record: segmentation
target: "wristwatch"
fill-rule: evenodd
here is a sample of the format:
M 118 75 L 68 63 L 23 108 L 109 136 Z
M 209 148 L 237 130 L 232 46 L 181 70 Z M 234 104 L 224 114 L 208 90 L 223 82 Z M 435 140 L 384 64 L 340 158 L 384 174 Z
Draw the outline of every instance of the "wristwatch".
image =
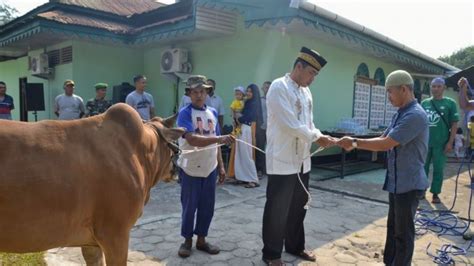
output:
M 358 144 L 357 139 L 353 139 L 352 142 L 352 146 L 353 148 L 357 148 L 358 146 Z

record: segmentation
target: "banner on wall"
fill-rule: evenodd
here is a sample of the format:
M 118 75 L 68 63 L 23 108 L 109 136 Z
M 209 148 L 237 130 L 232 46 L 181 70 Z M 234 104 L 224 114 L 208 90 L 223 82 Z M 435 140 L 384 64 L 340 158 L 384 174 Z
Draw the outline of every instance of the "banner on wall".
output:
M 354 91 L 353 119 L 357 121 L 362 126 L 366 128 L 375 129 L 382 127 L 388 127 L 394 114 L 397 112 L 398 108 L 392 106 L 388 98 L 388 95 L 384 86 L 367 84 L 356 81 Z
M 380 126 L 384 126 L 385 119 L 385 115 L 386 91 L 384 86 L 375 85 L 371 87 L 370 113 L 369 115 L 370 119 L 369 128 L 376 129 L 380 127 Z
M 355 84 L 354 97 L 353 116 L 354 120 L 358 122 L 362 126 L 367 129 L 369 125 L 369 118 L 371 90 L 371 86 L 368 84 L 357 82 Z

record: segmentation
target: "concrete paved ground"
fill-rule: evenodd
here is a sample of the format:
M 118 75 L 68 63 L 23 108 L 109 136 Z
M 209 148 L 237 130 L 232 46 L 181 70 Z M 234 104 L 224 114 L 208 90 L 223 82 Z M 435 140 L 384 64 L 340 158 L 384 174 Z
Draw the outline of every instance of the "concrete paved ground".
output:
M 226 184 L 218 188 L 216 211 L 208 240 L 222 248 L 220 255 L 210 256 L 194 249 L 191 258 L 182 259 L 177 256 L 177 250 L 182 240 L 180 236 L 180 218 L 179 185 L 175 183 L 160 184 L 153 189 L 150 203 L 146 206 L 144 214 L 132 231 L 130 240 L 129 265 L 264 265 L 261 261 L 261 224 L 265 199 L 266 179 L 262 179 L 262 187 L 254 189 L 247 189 L 240 186 Z M 312 181 L 311 186 L 320 188 L 311 190 L 313 199 L 305 221 L 307 242 L 306 246 L 317 254 L 318 260 L 314 265 L 381 265 L 385 238 L 387 206 L 387 194 L 381 190 L 381 183 L 385 173 L 382 169 L 349 177 L 319 182 Z M 426 253 L 427 245 L 432 242 L 431 251 L 445 243 L 450 242 L 463 246 L 468 243 L 459 237 L 439 237 L 431 232 L 417 238 L 413 265 L 435 265 Z M 49 265 L 79 265 L 84 264 L 78 248 L 64 248 L 47 251 L 46 259 Z M 458 168 L 457 164 L 450 164 L 447 168 L 448 177 L 445 182 L 444 193 L 440 195 L 444 204 L 433 208 L 445 208 L 451 204 L 454 187 L 454 178 Z M 459 210 L 461 216 L 466 215 L 467 196 L 469 192 L 467 174 L 463 173 L 460 178 L 459 194 L 455 210 Z M 472 265 L 474 261 L 474 246 L 468 255 L 456 257 L 456 265 Z M 284 252 L 283 259 L 291 265 L 312 265 Z M 434 207 L 425 200 L 420 206 L 426 209 Z

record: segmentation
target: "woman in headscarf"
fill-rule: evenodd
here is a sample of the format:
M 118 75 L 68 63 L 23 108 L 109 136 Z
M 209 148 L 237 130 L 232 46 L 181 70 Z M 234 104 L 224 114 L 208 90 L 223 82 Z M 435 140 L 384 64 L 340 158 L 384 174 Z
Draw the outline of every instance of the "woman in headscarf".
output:
M 233 145 L 231 159 L 229 166 L 229 176 L 235 175 L 235 177 L 238 181 L 246 183 L 245 187 L 250 188 L 254 188 L 259 186 L 259 182 L 255 162 L 255 154 L 256 150 L 249 146 L 241 142 L 238 141 Z M 263 122 L 261 104 L 260 95 L 258 86 L 254 84 L 250 84 L 247 88 L 246 93 L 246 99 L 244 107 L 242 111 L 242 116 L 236 120 L 241 125 L 241 134 L 236 138 L 256 146 L 256 128 L 260 126 Z

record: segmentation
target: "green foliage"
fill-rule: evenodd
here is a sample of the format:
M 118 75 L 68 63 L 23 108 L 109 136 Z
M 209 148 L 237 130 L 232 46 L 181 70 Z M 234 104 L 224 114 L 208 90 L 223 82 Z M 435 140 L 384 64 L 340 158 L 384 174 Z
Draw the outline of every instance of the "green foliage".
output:
M 474 65 L 474 46 L 469 46 L 458 51 L 449 56 L 446 56 L 438 58 L 440 60 L 456 67 L 462 69 L 464 69 Z
M 0 3 L 0 25 L 2 25 L 14 19 L 18 13 L 18 10 L 14 8 L 9 6 L 5 3 Z
M 23 254 L 7 253 L 0 253 L 0 265 L 26 265 L 45 266 L 47 265 L 44 259 L 44 255 L 43 251 L 38 253 L 27 253 Z

